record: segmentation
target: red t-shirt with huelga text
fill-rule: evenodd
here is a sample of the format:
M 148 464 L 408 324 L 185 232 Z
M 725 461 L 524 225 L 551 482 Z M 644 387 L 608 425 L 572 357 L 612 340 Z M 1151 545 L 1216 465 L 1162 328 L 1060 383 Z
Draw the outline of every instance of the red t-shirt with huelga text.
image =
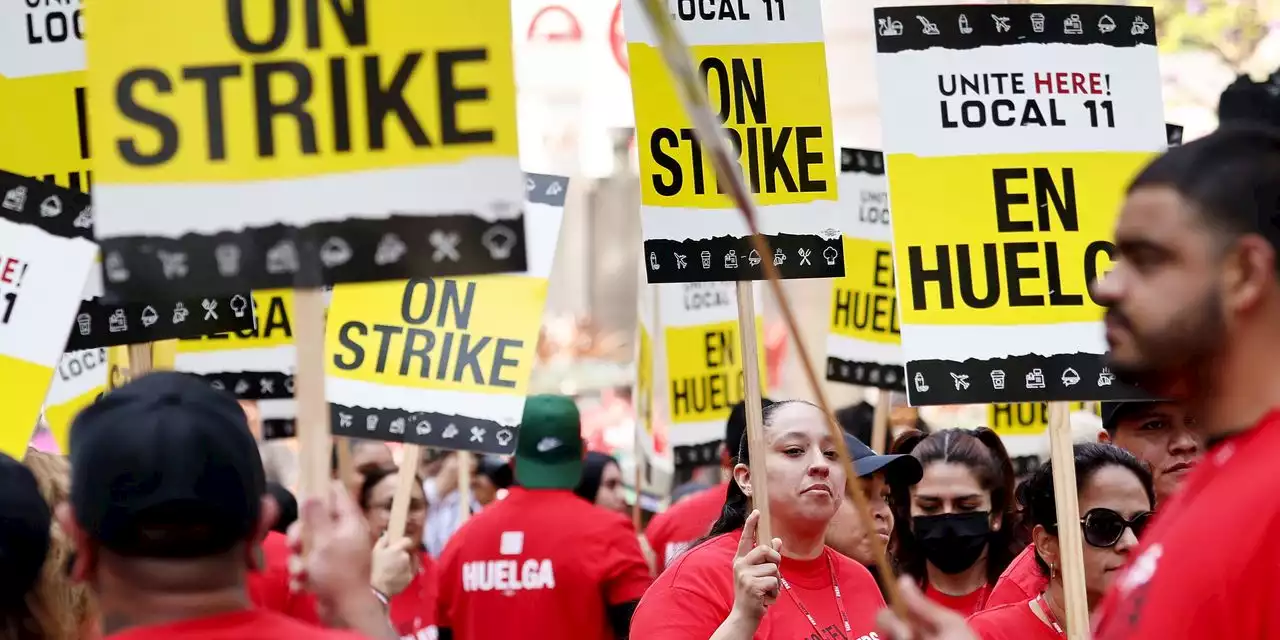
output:
M 668 510 L 653 517 L 645 529 L 644 535 L 651 548 L 660 557 L 662 567 L 670 566 L 675 559 L 695 542 L 706 535 L 721 513 L 726 496 L 728 484 L 724 484 L 699 492 L 672 506 Z
M 350 632 L 330 630 L 302 622 L 277 613 L 260 609 L 252 609 L 244 611 L 143 627 L 132 628 L 122 632 L 106 636 L 105 640 L 313 640 L 358 640 L 364 637 Z
M 792 587 L 791 593 L 806 607 L 817 622 L 817 631 L 787 592 L 780 592 L 776 601 L 767 611 L 753 638 L 757 640 L 844 640 L 877 639 L 875 616 L 886 605 L 876 582 L 865 567 L 826 547 L 822 556 L 806 561 L 783 558 L 779 571 Z M 657 579 L 641 601 L 632 622 L 631 637 L 646 640 L 707 640 L 729 615 L 735 599 L 733 563 L 741 535 L 739 531 L 716 537 L 687 551 Z M 842 600 L 852 628 L 852 635 L 846 633 L 837 606 L 829 562 L 834 564 Z
M 1040 569 L 1035 560 L 1035 549 L 1033 544 L 1029 546 L 1014 559 L 1000 576 L 983 607 L 990 609 L 1003 605 L 1024 602 L 1039 595 L 1047 588 L 1049 581 Z
M 1179 491 L 1160 505 L 1160 510 L 1122 573 L 1116 577 L 1094 615 L 1094 640 L 1175 640 L 1280 638 L 1280 593 L 1280 548 L 1275 535 L 1280 529 L 1280 498 L 1275 471 L 1280 455 L 1280 412 L 1273 411 L 1252 429 L 1214 445 L 1184 481 Z
M 1065 637 L 1035 614 L 1030 607 L 1030 600 L 1008 604 L 989 608 L 967 619 L 969 627 L 981 640 L 1059 640 Z
M 452 630 L 454 640 L 492 640 L 502 638 L 520 638 L 524 640 L 612 640 L 614 635 L 607 618 L 607 607 L 639 600 L 652 580 L 632 522 L 623 515 L 599 508 L 567 490 L 532 490 L 514 487 L 506 498 L 488 506 L 453 533 L 439 561 L 438 628 Z

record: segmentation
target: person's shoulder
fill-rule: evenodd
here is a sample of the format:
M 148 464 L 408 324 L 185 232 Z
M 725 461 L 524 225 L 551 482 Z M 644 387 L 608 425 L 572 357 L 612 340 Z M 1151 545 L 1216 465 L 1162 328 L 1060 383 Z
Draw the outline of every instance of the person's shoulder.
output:
M 1024 627 L 1019 622 L 1029 613 L 1027 609 L 1028 605 L 1026 601 L 1004 604 L 980 611 L 967 618 L 967 624 L 973 632 L 985 639 L 1015 637 L 1019 629 Z
M 677 585 L 686 580 L 709 574 L 722 575 L 731 581 L 732 575 L 731 567 L 736 553 L 738 537 L 735 531 L 710 538 L 688 549 L 673 561 L 661 574 L 657 579 Z

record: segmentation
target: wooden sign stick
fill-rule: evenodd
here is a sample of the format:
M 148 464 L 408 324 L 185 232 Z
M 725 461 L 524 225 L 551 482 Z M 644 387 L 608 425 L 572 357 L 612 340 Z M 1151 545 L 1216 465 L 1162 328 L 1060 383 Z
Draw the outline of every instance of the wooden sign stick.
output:
M 877 401 L 874 408 L 871 439 L 871 448 L 877 453 L 882 455 L 888 453 L 889 439 L 889 425 L 891 410 L 891 392 L 883 389 L 877 389 Z
M 736 282 L 740 345 L 745 387 L 745 397 L 746 431 L 750 461 L 751 499 L 753 507 L 761 513 L 757 526 L 757 540 L 759 544 L 767 544 L 772 540 L 771 511 L 769 506 L 765 462 L 767 447 L 763 432 L 762 403 L 762 390 L 760 377 L 755 305 L 754 300 L 754 282 Z M 730 448 L 735 445 L 726 443 Z
M 296 430 L 299 452 L 299 500 L 326 496 L 329 484 L 330 436 L 330 413 L 325 394 L 325 373 L 324 350 L 325 328 L 325 297 L 321 288 L 295 290 L 295 340 L 297 355 L 297 370 L 294 378 L 297 409 Z
M 421 458 L 422 446 L 414 444 L 405 444 L 402 450 L 402 457 L 397 478 L 397 485 L 392 504 L 387 532 L 389 541 L 395 541 L 404 538 L 413 486 L 417 483 L 417 472 Z
M 1087 640 L 1090 636 L 1089 615 L 1083 561 L 1083 535 L 1080 521 L 1069 404 L 1065 402 L 1051 402 L 1049 406 L 1049 426 L 1053 482 L 1058 528 L 1060 567 L 1064 586 L 1066 617 L 1065 623 L 1067 635 L 1070 640 Z
M 644 0 L 641 4 L 659 42 L 659 48 L 676 84 L 677 93 L 692 123 L 697 137 L 712 160 L 718 183 L 725 186 L 728 195 L 742 214 L 751 233 L 752 247 L 762 256 L 772 255 L 769 244 L 760 231 L 753 201 L 738 164 L 729 152 L 728 144 L 707 101 L 706 89 L 689 56 L 689 51 L 671 17 L 665 0 Z M 808 351 L 800 337 L 799 325 L 781 283 L 779 270 L 767 258 L 761 264 L 801 362 L 807 383 L 819 407 L 827 417 L 829 430 L 846 469 L 846 492 L 854 502 L 861 525 L 867 530 L 875 529 L 868 502 L 861 488 L 861 483 L 854 470 L 843 436 L 843 430 L 835 423 L 824 389 L 815 372 Z M 871 543 L 876 565 L 890 605 L 900 620 L 908 616 L 884 547 L 877 538 Z

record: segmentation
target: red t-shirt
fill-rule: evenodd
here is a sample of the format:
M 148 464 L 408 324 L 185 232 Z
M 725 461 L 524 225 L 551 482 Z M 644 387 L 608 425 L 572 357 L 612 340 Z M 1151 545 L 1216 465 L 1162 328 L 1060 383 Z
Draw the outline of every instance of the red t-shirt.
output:
M 1251 430 L 1214 445 L 1184 481 L 1181 489 L 1164 503 L 1123 573 L 1117 576 L 1096 612 L 1094 640 L 1167 640 L 1213 638 L 1280 638 L 1280 595 L 1276 575 L 1280 565 L 1280 546 L 1275 541 L 1275 532 L 1280 530 L 1280 491 L 1276 491 L 1275 470 L 1280 451 L 1280 412 L 1273 411 Z
M 865 567 L 828 548 L 822 557 L 807 561 L 784 559 L 779 570 L 792 586 L 792 592 L 814 617 L 820 629 L 818 634 L 792 598 L 784 591 L 767 611 L 755 635 L 754 640 L 846 640 L 876 637 L 875 616 L 886 604 L 874 579 Z M 655 582 L 642 600 L 633 619 L 631 637 L 647 640 L 704 640 L 712 635 L 730 613 L 735 598 L 732 566 L 741 535 L 740 531 L 716 537 L 682 554 Z M 852 627 L 852 636 L 846 634 L 836 604 L 829 561 L 834 563 L 843 603 Z
M 711 526 L 720 516 L 726 496 L 728 483 L 717 486 L 700 492 L 674 505 L 664 512 L 653 517 L 646 528 L 644 534 L 650 546 L 660 559 L 662 567 L 670 566 L 673 561 L 693 543 L 707 534 Z
M 1038 617 L 1030 608 L 1030 600 L 1002 605 L 989 608 L 976 614 L 968 619 L 969 628 L 982 640 L 1058 640 L 1064 637 Z
M 420 570 L 406 588 L 401 592 L 390 598 L 390 608 L 389 612 L 392 625 L 403 640 L 433 640 L 437 639 L 436 617 L 438 578 L 436 565 L 425 551 L 418 554 L 420 561 Z
M 1013 560 L 1001 575 L 986 601 L 985 608 L 990 609 L 1003 605 L 1024 602 L 1036 597 L 1047 588 L 1049 580 L 1040 570 L 1036 562 L 1034 545 L 1030 545 Z
M 289 584 L 290 580 L 288 562 L 291 553 L 286 535 L 274 531 L 268 533 L 261 545 L 262 570 L 249 573 L 247 580 L 247 587 L 250 599 L 258 607 L 283 614 L 310 624 L 320 625 L 314 596 L 306 593 L 295 593 L 290 591 Z
M 968 594 L 957 596 L 942 593 L 926 583 L 923 590 L 926 597 L 931 600 L 967 617 L 972 615 L 984 609 L 986 605 L 989 588 L 985 585 Z
M 625 516 L 596 507 L 567 490 L 533 490 L 513 488 L 506 499 L 491 504 L 455 532 L 439 560 L 440 575 L 437 626 L 452 629 L 455 640 L 492 640 L 496 638 L 602 640 L 614 638 L 605 610 L 609 606 L 639 600 L 652 580 L 631 521 Z
M 357 640 L 364 637 L 351 632 L 330 630 L 298 621 L 278 613 L 259 609 L 243 611 L 158 625 L 132 628 L 116 634 L 106 636 L 106 640 L 177 640 L 186 639 L 219 640 Z

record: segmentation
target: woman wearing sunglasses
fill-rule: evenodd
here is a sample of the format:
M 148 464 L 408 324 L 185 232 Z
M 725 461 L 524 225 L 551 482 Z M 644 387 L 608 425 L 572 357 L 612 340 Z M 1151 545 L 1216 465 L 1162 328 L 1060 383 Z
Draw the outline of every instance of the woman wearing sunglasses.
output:
M 1092 610 L 1137 545 L 1138 537 L 1153 515 L 1155 498 L 1151 473 L 1131 453 L 1111 445 L 1090 443 L 1075 445 L 1074 451 L 1080 520 L 1073 525 L 1082 527 L 1085 582 L 1089 606 Z M 983 640 L 1028 640 L 1066 638 L 1065 613 L 1058 530 L 1051 463 L 1045 463 L 1029 478 L 1019 494 L 1031 526 L 1037 566 L 1049 579 L 1047 589 L 1028 601 L 1000 606 L 980 612 L 969 619 L 970 628 Z

